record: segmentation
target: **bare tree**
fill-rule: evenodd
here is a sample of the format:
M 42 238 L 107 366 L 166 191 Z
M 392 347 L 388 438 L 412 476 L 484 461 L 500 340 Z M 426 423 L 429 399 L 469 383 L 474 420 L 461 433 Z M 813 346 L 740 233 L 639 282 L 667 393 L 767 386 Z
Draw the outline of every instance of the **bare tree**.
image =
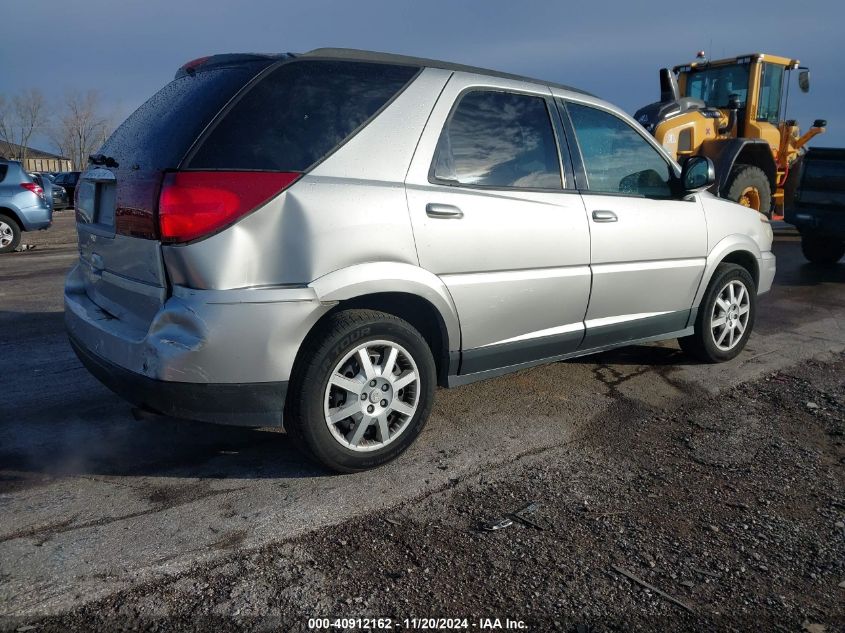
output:
M 95 91 L 91 90 L 84 93 L 76 91 L 68 92 L 65 96 L 63 108 L 56 123 L 50 131 L 51 139 L 61 154 L 69 158 L 76 169 L 84 167 L 90 154 L 94 153 L 109 135 L 112 127 L 109 118 L 101 113 L 99 94 Z
M 5 141 L 12 158 L 22 161 L 26 160 L 29 141 L 35 131 L 46 124 L 46 109 L 44 97 L 40 90 L 33 88 L 13 97 L 10 101 L 4 96 L 0 94 L 0 139 Z
M 12 149 L 9 145 L 10 131 L 10 113 L 9 104 L 5 95 L 0 94 L 0 141 L 2 141 L 2 145 L 0 145 L 0 157 L 12 159 Z

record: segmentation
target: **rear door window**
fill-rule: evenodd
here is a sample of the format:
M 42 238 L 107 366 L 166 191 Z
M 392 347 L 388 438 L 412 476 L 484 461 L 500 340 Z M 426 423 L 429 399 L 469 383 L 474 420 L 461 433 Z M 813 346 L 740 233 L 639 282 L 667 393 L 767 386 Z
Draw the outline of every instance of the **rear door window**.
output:
M 286 63 L 270 73 L 245 93 L 213 129 L 188 161 L 187 166 L 192 169 L 305 171 L 339 147 L 403 89 L 420 69 L 416 67 L 358 62 L 304 60 Z
M 545 98 L 536 96 L 487 90 L 474 90 L 463 95 L 442 131 L 434 159 L 433 178 L 444 183 L 501 188 L 523 188 L 562 189 L 560 163 L 553 129 Z
M 5 178 L 8 171 L 8 165 L 6 164 L 0 164 L 0 182 L 2 182 Z

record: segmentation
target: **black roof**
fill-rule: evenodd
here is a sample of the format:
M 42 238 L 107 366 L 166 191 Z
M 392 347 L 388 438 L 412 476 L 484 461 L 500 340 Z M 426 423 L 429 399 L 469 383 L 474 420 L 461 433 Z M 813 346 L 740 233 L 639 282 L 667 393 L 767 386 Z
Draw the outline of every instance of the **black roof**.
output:
M 587 92 L 573 87 L 543 80 L 476 67 L 430 59 L 363 50 L 339 48 L 319 48 L 297 56 L 301 58 L 309 57 L 365 61 L 436 68 L 454 71 L 467 72 L 486 75 L 499 78 L 521 81 L 525 81 L 575 92 L 590 96 L 594 96 Z

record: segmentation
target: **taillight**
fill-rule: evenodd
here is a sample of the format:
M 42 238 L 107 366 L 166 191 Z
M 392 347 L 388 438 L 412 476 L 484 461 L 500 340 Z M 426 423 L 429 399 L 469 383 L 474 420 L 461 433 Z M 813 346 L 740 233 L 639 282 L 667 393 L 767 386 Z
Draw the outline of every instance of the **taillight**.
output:
M 169 173 L 165 175 L 159 201 L 159 221 L 161 240 L 168 243 L 186 242 L 207 236 L 231 224 L 269 200 L 291 185 L 300 177 L 301 173 L 279 172 L 198 171 Z
M 34 193 L 43 199 L 44 197 L 44 192 L 41 186 L 34 183 L 24 182 L 26 183 L 21 183 L 21 187 L 30 191 Z

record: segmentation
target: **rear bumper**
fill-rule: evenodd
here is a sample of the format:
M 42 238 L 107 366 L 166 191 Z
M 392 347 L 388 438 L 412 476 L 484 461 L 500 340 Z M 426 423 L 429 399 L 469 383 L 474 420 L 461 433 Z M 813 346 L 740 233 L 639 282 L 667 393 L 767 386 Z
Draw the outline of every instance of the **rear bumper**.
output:
M 184 383 L 156 380 L 125 369 L 93 353 L 70 334 L 70 343 L 83 365 L 103 384 L 130 403 L 147 410 L 174 417 L 243 426 L 281 426 L 288 382 L 225 384 L 199 383 Z
M 785 221 L 796 226 L 802 235 L 821 235 L 832 238 L 845 239 L 845 209 L 798 209 L 789 210 L 785 217 Z
M 759 269 L 758 294 L 763 294 L 770 291 L 772 286 L 776 271 L 776 257 L 772 252 L 768 251 L 762 253 L 761 258 L 758 262 Z
M 19 209 L 18 215 L 21 220 L 23 231 L 33 231 L 48 228 L 52 223 L 52 209 L 45 205 L 43 206 L 35 206 Z
M 75 350 L 92 373 L 114 391 L 137 405 L 179 417 L 216 422 L 254 426 L 280 425 L 286 387 L 297 352 L 314 323 L 332 307 L 318 301 L 313 290 L 308 288 L 280 288 L 210 291 L 191 290 L 177 286 L 146 327 L 142 329 L 109 314 L 88 297 L 78 266 L 68 276 L 65 287 L 65 323 Z

